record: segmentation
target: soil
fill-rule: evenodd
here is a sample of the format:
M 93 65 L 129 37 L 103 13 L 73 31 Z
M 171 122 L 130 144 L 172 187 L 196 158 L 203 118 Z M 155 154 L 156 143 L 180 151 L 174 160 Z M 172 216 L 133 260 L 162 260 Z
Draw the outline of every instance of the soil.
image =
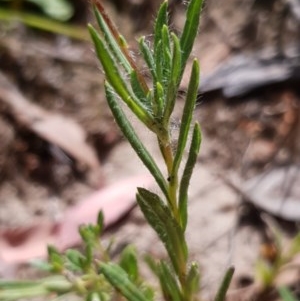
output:
M 60 114 L 73 120 L 84 130 L 88 147 L 96 154 L 97 166 L 91 167 L 86 162 L 56 146 L 21 121 L 7 102 L 0 99 L 0 226 L 16 228 L 31 225 L 35 220 L 58 221 L 66 210 L 94 191 L 131 175 L 145 174 L 145 170 L 117 129 L 105 100 L 103 88 L 103 77 L 90 42 L 72 40 L 64 36 L 51 34 L 28 28 L 18 23 L 0 23 L 0 71 L 27 100 L 51 114 Z M 237 268 L 228 300 L 256 300 L 277 300 L 271 293 L 264 299 L 251 290 L 258 284 L 254 267 L 259 256 L 268 256 L 261 250 L 275 241 L 271 229 L 275 225 L 280 229 L 284 242 L 288 243 L 297 231 L 297 220 L 291 220 L 288 214 L 274 213 L 266 207 L 254 205 L 251 199 L 251 190 L 244 190 L 244 183 L 260 175 L 265 171 L 270 172 L 282 167 L 297 166 L 299 115 L 299 90 L 288 83 L 266 87 L 238 99 L 227 99 L 220 93 L 200 94 L 194 117 L 200 122 L 203 132 L 202 148 L 191 186 L 187 239 L 191 249 L 191 259 L 199 261 L 202 273 L 202 293 L 205 300 L 209 300 L 213 297 L 225 269 L 232 264 Z M 202 76 L 209 74 L 227 59 L 238 53 L 253 53 L 260 52 L 282 54 L 287 46 L 297 41 L 298 30 L 291 14 L 283 14 L 285 1 L 228 0 L 225 7 L 220 0 L 212 0 L 204 5 L 200 32 L 192 54 L 200 59 Z M 145 222 L 139 210 L 135 208 L 126 218 L 106 232 L 104 240 L 114 236 L 118 246 L 135 243 L 140 251 L 163 257 L 164 251 L 155 235 Z M 137 52 L 136 39 L 142 33 L 149 37 L 154 6 L 144 11 L 139 5 L 141 1 L 128 1 L 128 6 L 117 9 L 106 1 L 105 5 L 128 41 L 133 52 Z M 175 5 L 172 15 L 172 26 L 177 29 L 181 28 L 184 14 L 184 4 Z M 159 155 L 150 133 L 140 131 L 140 135 L 146 139 L 154 154 Z M 184 94 L 178 98 L 174 121 L 176 125 L 184 100 Z M 279 285 L 288 281 L 296 295 L 300 291 L 297 277 L 290 282 L 285 278 Z M 149 13 L 143 22 L 132 16 L 133 12 L 143 13 Z M 5 264 L 0 262 L 0 271 L 5 279 Z M 186 88 L 186 75 L 182 84 L 182 91 Z M 25 276 L 21 268 L 15 276 Z M 274 199 L 282 197 L 285 193 L 281 191 Z M 276 26 L 279 21 L 285 26 Z M 250 288 L 244 293 L 244 287 Z M 299 200 L 300 194 L 294 197 Z

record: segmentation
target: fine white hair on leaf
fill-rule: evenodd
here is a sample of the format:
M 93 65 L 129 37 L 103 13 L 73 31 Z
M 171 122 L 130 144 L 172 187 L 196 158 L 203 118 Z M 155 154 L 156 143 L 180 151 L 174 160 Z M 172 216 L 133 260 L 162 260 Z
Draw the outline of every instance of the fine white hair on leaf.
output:
M 189 2 L 188 0 L 186 0 L 182 1 L 182 2 L 184 6 L 188 6 Z
M 122 72 L 121 77 L 122 75 L 122 77 L 126 82 L 130 82 L 130 74 L 126 72 Z
M 145 35 L 145 40 L 149 40 L 147 39 L 152 40 L 154 38 L 154 34 L 153 33 Z
M 147 46 L 151 49 L 152 49 L 152 40 L 154 36 L 155 35 L 146 35 L 144 40 Z
M 136 55 L 135 51 L 131 50 L 129 52 L 131 58 L 135 63 L 136 61 Z

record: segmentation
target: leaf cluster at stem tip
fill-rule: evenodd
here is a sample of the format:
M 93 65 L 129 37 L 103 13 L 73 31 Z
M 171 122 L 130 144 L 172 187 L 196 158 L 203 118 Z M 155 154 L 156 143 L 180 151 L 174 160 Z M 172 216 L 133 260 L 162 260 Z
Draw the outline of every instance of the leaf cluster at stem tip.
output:
M 139 49 L 151 75 L 151 84 L 142 74 L 131 56 L 126 42 L 106 13 L 100 1 L 93 1 L 97 23 L 100 29 L 99 34 L 93 26 L 89 25 L 90 34 L 95 45 L 96 53 L 100 61 L 105 74 L 105 89 L 108 103 L 116 121 L 125 136 L 137 154 L 153 176 L 162 191 L 171 210 L 181 227 L 185 228 L 187 222 L 186 205 L 189 182 L 199 149 L 201 140 L 199 124 L 192 125 L 192 116 L 198 91 L 199 81 L 199 64 L 197 59 L 193 60 L 191 75 L 180 125 L 179 138 L 175 150 L 171 147 L 172 141 L 170 133 L 170 122 L 181 80 L 197 34 L 202 4 L 202 0 L 191 0 L 188 5 L 186 19 L 182 34 L 179 36 L 170 30 L 168 24 L 168 1 L 163 2 L 158 12 L 154 27 L 153 46 L 143 37 L 139 39 Z M 154 159 L 138 136 L 128 119 L 120 102 L 125 103 L 135 116 L 151 131 L 157 136 L 158 145 L 165 163 L 167 171 L 166 175 L 157 165 Z M 179 170 L 187 144 L 188 136 L 191 127 L 193 127 L 193 136 L 189 151 L 190 156 L 184 169 L 185 173 L 179 180 Z
M 157 195 L 144 189 L 138 189 L 137 200 L 140 207 L 149 223 L 157 233 L 165 246 L 174 270 L 181 281 L 184 281 L 187 267 L 187 248 L 184 234 L 187 223 L 187 211 L 188 189 L 193 169 L 196 163 L 201 141 L 200 126 L 196 123 L 192 126 L 192 118 L 197 96 L 199 84 L 199 64 L 197 59 L 193 60 L 191 73 L 181 120 L 177 145 L 175 150 L 172 146 L 172 139 L 170 133 L 170 124 L 180 83 L 197 34 L 202 4 L 202 0 L 191 0 L 188 5 L 185 24 L 181 36 L 177 35 L 168 28 L 168 1 L 162 2 L 155 21 L 153 43 L 151 47 L 145 37 L 139 38 L 139 47 L 141 55 L 151 74 L 151 84 L 146 80 L 130 55 L 126 42 L 106 13 L 100 1 L 93 0 L 97 23 L 100 29 L 99 34 L 93 26 L 89 25 L 90 34 L 95 45 L 96 53 L 100 61 L 105 74 L 105 88 L 108 104 L 118 125 L 134 150 L 153 176 L 166 199 L 166 203 Z M 167 175 L 162 171 L 144 144 L 140 139 L 122 107 L 121 102 L 125 103 L 132 112 L 157 138 L 159 148 L 167 170 Z M 183 169 L 183 174 L 179 174 L 180 167 L 183 163 L 183 155 L 187 147 L 189 132 L 193 128 L 192 138 L 188 151 L 188 156 Z

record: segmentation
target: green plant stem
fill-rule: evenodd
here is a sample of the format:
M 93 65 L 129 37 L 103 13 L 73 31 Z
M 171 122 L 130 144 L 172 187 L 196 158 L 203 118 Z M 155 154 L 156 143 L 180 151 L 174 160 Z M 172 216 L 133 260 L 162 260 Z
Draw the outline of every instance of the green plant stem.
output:
M 174 164 L 174 158 L 171 145 L 170 137 L 168 137 L 167 140 L 168 141 L 164 146 L 161 141 L 159 141 L 159 145 L 166 165 L 168 174 L 168 191 L 170 203 L 172 210 L 174 216 L 177 222 L 180 222 L 180 215 L 178 209 L 177 199 L 178 181 L 178 177 L 177 173 L 173 175 L 172 176 L 172 172 Z
M 163 147 L 160 143 L 162 153 L 166 164 L 169 177 L 168 178 L 168 183 L 169 181 L 168 187 L 169 199 L 171 203 L 172 212 L 174 217 L 176 221 L 180 224 L 181 220 L 180 215 L 178 208 L 177 196 L 178 188 L 178 171 L 174 174 L 172 172 L 174 168 L 174 157 L 172 149 L 171 144 L 170 138 L 168 136 L 168 143 Z M 178 262 L 179 270 L 178 277 L 182 291 L 184 291 L 186 284 L 187 263 L 187 259 Z

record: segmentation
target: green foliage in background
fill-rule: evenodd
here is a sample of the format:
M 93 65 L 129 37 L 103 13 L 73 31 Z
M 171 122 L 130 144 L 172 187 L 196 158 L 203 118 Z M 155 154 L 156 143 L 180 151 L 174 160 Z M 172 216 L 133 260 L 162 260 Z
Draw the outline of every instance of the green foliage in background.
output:
M 283 301 L 297 301 L 296 297 L 295 297 L 289 289 L 285 287 L 281 287 L 280 289 L 279 287 L 279 292 L 281 297 Z
M 74 11 L 73 7 L 69 1 L 65 0 L 53 0 L 49 1 L 41 0 L 21 0 L 23 1 L 18 0 L 0 0 L 0 6 L 2 2 L 3 3 L 9 3 L 11 7 L 15 7 L 16 8 L 21 9 L 23 5 L 23 2 L 26 3 L 26 2 L 31 3 L 35 5 L 40 8 L 42 12 L 43 12 L 48 16 L 56 20 L 62 21 L 66 21 L 70 19 L 73 15 Z
M 293 238 L 288 247 L 284 246 L 282 235 L 278 228 L 272 227 L 272 231 L 274 235 L 274 249 L 277 251 L 271 260 L 267 258 L 259 258 L 256 263 L 255 270 L 257 283 L 258 281 L 261 285 L 263 292 L 273 287 L 276 279 L 281 273 L 285 269 L 287 268 L 287 264 L 291 262 L 296 255 L 300 253 L 300 232 Z M 288 295 L 287 289 L 279 289 L 281 296 L 284 300 L 293 300 L 291 299 L 287 299 L 282 297 Z
M 85 28 L 79 26 L 65 23 L 73 16 L 74 9 L 71 3 L 66 0 L 0 0 L 0 21 L 4 21 L 10 23 L 19 22 L 36 29 L 53 33 L 60 34 L 76 39 L 83 40 L 87 40 L 88 36 Z M 26 3 L 31 3 L 41 10 L 41 13 L 34 13 L 26 9 Z

